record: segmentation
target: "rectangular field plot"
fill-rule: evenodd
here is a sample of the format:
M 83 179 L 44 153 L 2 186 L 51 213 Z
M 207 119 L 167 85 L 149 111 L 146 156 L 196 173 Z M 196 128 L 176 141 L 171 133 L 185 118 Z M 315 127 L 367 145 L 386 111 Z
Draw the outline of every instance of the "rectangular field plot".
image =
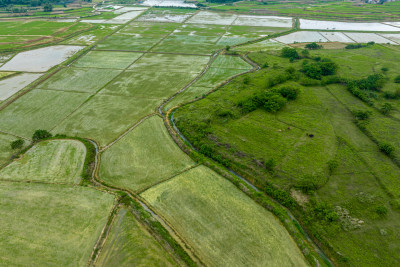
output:
M 75 140 L 53 140 L 51 141 L 44 141 L 37 144 L 30 149 L 22 156 L 4 168 L 0 170 L 0 179 L 18 181 L 22 180 L 33 181 L 56 182 L 78 184 L 81 180 L 81 176 L 86 153 L 86 149 L 83 143 Z
M 355 41 L 359 43 L 366 43 L 370 42 L 381 43 L 385 43 L 396 44 L 396 43 L 377 34 L 373 33 L 352 33 L 348 32 L 350 33 L 345 33 L 346 35 Z
M 140 195 L 153 206 L 194 249 L 200 257 L 207 265 L 216 266 L 239 266 L 243 265 L 254 266 L 307 266 L 302 254 L 293 240 L 286 230 L 274 216 L 237 189 L 234 185 L 204 166 L 200 166 L 183 173 L 168 181 L 155 186 Z
M 207 87 L 201 87 L 191 86 L 183 92 L 178 95 L 169 102 L 163 107 L 163 110 L 166 111 L 175 106 L 182 103 L 193 100 L 196 98 L 200 97 L 204 94 L 210 91 L 213 88 Z
M 129 68 L 139 72 L 146 71 L 154 70 L 154 72 L 162 71 L 173 72 L 198 73 L 200 73 L 205 67 L 210 58 L 211 57 L 205 56 L 179 55 L 163 54 L 156 54 L 148 53 L 141 58 L 137 61 Z
M 328 40 L 323 36 L 320 33 L 312 31 L 300 31 L 298 32 L 294 32 L 287 35 L 282 36 L 275 38 L 275 40 L 285 44 L 289 44 L 297 42 L 299 43 L 312 42 L 328 42 Z
M 130 65 L 142 55 L 142 53 L 125 52 L 91 51 L 90 52 L 78 60 L 74 65 L 74 66 L 78 67 L 89 68 L 91 67 L 96 68 L 119 69 L 125 69 Z
M 183 23 L 183 22 L 194 14 L 194 11 L 181 9 L 151 9 L 139 18 L 138 17 L 137 21 L 159 22 L 166 22 Z
M 114 34 L 97 45 L 96 48 L 100 50 L 114 50 L 135 51 L 147 51 L 159 42 L 163 37 L 145 36 L 135 36 L 123 34 Z
M 62 29 L 73 25 L 74 23 L 67 22 L 63 22 L 41 21 L 38 20 L 34 21 L 0 21 L 0 35 L 35 35 L 39 36 L 44 35 L 48 36 L 53 34 Z
M 145 0 L 142 4 L 142 5 L 147 6 L 166 7 L 175 7 L 192 8 L 196 8 L 197 6 L 193 3 L 187 3 L 186 1 L 182 0 Z
M 119 31 L 118 30 L 118 34 L 122 34 L 131 35 L 138 37 L 143 36 L 147 36 L 160 37 L 165 36 L 170 33 L 178 27 L 182 25 L 178 23 L 162 23 L 140 22 L 132 22 Z
M 238 69 L 220 68 L 210 67 L 204 75 L 197 81 L 193 84 L 194 86 L 201 87 L 206 87 L 213 88 L 215 87 L 229 78 L 237 74 L 244 72 L 244 70 Z
M 300 29 L 308 29 L 331 30 L 355 31 L 368 31 L 379 32 L 390 31 L 394 32 L 399 31 L 399 28 L 384 24 L 380 23 L 363 23 L 349 22 L 327 21 L 310 20 L 304 19 L 300 19 Z
M 104 88 L 100 93 L 103 95 L 111 95 L 128 96 L 138 98 L 151 98 L 159 102 L 171 96 L 176 92 L 183 88 L 187 84 L 196 77 L 197 73 L 173 72 L 165 72 L 162 70 L 168 70 L 166 65 L 163 69 L 159 68 L 158 72 L 148 71 L 142 71 L 138 72 L 135 70 L 126 71 L 119 76 Z
M 237 17 L 237 15 L 224 13 L 220 13 L 204 11 L 201 11 L 195 15 L 188 20 L 187 23 L 207 24 L 226 25 L 230 25 L 234 22 Z
M 48 70 L 52 67 L 61 63 L 74 54 L 83 48 L 82 46 L 72 46 L 58 45 L 56 46 L 51 46 L 28 51 L 19 53 L 9 61 L 0 68 L 0 70 L 13 71 L 40 72 L 44 72 Z
M 139 191 L 149 187 L 154 184 L 159 182 L 172 176 L 195 164 L 173 141 L 164 125 L 163 121 L 159 116 L 154 116 L 147 119 L 116 143 L 105 151 L 102 155 L 101 166 L 99 175 L 102 180 L 109 184 L 124 188 L 127 188 L 133 191 Z
M 116 216 L 111 227 L 108 237 L 101 251 L 95 266 L 174 266 L 178 266 L 172 258 L 136 219 L 127 209 L 121 209 Z
M 121 72 L 120 70 L 110 69 L 80 68 L 76 68 L 70 67 L 62 70 L 57 73 L 39 86 L 40 89 L 46 89 L 79 92 L 94 93 L 104 86 Z
M 87 187 L 81 187 L 61 185 L 53 185 L 1 182 L 0 187 L 0 226 L 2 233 L 2 242 L 0 242 L 0 262 L 5 266 L 25 266 L 29 265 L 40 266 L 86 266 L 95 244 L 105 224 L 113 203 L 113 196 Z
M 158 99 L 151 99 L 135 98 L 123 96 L 118 96 L 96 95 L 76 111 L 53 130 L 54 133 L 63 133 L 72 136 L 77 136 L 90 138 L 96 140 L 103 146 L 109 143 L 118 137 L 131 126 L 138 122 L 141 118 L 154 111 L 159 103 Z
M 0 112 L 0 131 L 11 133 L 20 136 L 31 138 L 34 131 L 40 129 L 49 130 L 62 120 L 83 103 L 89 96 L 88 94 L 46 90 L 35 89 L 21 97 L 1 111 Z
M 154 52 L 170 52 L 172 53 L 178 51 L 181 53 L 192 54 L 208 55 L 217 50 L 225 46 L 221 44 L 218 45 L 216 44 L 219 38 L 214 36 L 198 36 L 190 35 L 186 36 L 182 35 L 170 35 L 154 48 L 151 50 Z
M 396 42 L 396 43 L 400 44 L 400 34 L 379 34 L 383 37 L 391 40 L 392 41 Z
M 353 43 L 355 42 L 343 33 L 341 32 L 318 32 L 329 41 L 332 42 L 338 42 L 349 43 Z
M 252 69 L 252 66 L 241 58 L 242 57 L 237 56 L 221 55 L 219 55 L 214 61 L 212 64 L 212 67 L 217 68 L 222 68 L 237 69 L 248 70 Z
M 279 50 L 286 46 L 272 39 L 268 39 L 266 40 L 254 43 L 236 47 L 232 48 L 234 50 L 247 52 L 252 51 L 258 52 L 259 51 Z
M 289 17 L 285 17 L 263 16 L 255 16 L 243 15 L 239 15 L 237 19 L 233 22 L 233 25 L 241 25 L 252 26 L 273 27 L 292 28 L 293 19 Z
M 99 25 L 98 28 L 88 31 L 85 32 L 67 40 L 63 42 L 61 43 L 63 44 L 78 45 L 89 45 L 94 43 L 100 40 L 105 37 L 118 27 L 117 25 Z
M 130 21 L 138 16 L 145 11 L 143 10 L 135 10 L 137 11 L 132 11 L 124 13 L 116 17 L 106 21 L 105 23 L 112 24 L 124 24 Z
M 10 97 L 37 79 L 42 75 L 40 74 L 33 74 L 25 73 L 23 74 L 11 77 L 6 79 L 0 80 L 0 101 L 8 99 Z M 1 77 L 1 72 L 0 74 L 0 79 Z

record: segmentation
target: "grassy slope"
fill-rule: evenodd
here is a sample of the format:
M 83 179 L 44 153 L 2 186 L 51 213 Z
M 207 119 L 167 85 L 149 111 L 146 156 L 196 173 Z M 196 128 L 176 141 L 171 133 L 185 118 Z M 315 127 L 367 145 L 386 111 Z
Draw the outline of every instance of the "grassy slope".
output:
M 180 175 L 169 181 L 150 188 L 141 195 L 172 224 L 177 231 L 192 245 L 206 263 L 212 266 L 239 266 L 243 265 L 260 266 L 306 266 L 303 256 L 296 245 L 277 219 L 263 208 L 255 203 L 244 194 L 236 189 L 233 185 L 209 169 L 203 166 L 199 166 Z
M 81 142 L 74 140 L 54 140 L 41 142 L 34 146 L 21 157 L 10 164 L 6 167 L 0 170 L 0 179 L 13 180 L 21 180 L 68 183 L 75 184 L 79 184 L 86 152 L 86 148 Z
M 105 244 L 101 251 L 100 256 L 97 262 L 96 266 L 168 266 L 178 266 L 171 257 L 154 239 L 147 231 L 144 227 L 140 225 L 132 214 L 126 209 L 121 209 L 116 216 Z
M 0 137 L 0 166 L 6 163 L 13 151 L 11 148 L 11 142 L 15 141 L 17 138 L 10 135 L 2 134 L 1 132 Z
M 107 150 L 106 150 L 102 156 L 100 174 L 100 178 L 107 183 L 135 191 L 143 189 L 153 184 L 169 177 L 191 166 L 195 163 L 175 145 L 164 126 L 162 119 L 158 116 L 154 116 L 149 118 Z
M 113 196 L 85 187 L 18 183 L 0 182 L 0 222 L 2 234 L 2 241 L 0 245 L 0 261 L 6 266 L 34 265 L 39 266 L 84 266 L 87 262 L 99 235 L 107 220 L 113 201 Z
M 372 116 L 366 128 L 378 139 L 388 141 L 396 145 L 396 154 L 400 148 L 397 144 L 398 132 L 398 122 L 382 115 L 375 110 L 366 106 L 347 92 L 345 88 L 336 85 L 313 87 L 305 87 L 297 100 L 288 103 L 284 109 L 276 114 L 258 110 L 241 117 L 235 104 L 240 99 L 250 94 L 258 87 L 265 88 L 265 77 L 270 77 L 287 66 L 293 66 L 299 70 L 301 62 L 289 64 L 287 60 L 274 56 L 274 52 L 266 53 L 257 53 L 250 55 L 262 65 L 266 60 L 271 67 L 249 76 L 251 82 L 246 86 L 241 85 L 243 78 L 238 78 L 206 98 L 182 108 L 175 113 L 176 121 L 182 120 L 181 129 L 188 130 L 187 137 L 194 133 L 187 122 L 210 122 L 211 138 L 205 143 L 214 143 L 216 151 L 230 160 L 236 168 L 253 177 L 256 183 L 263 186 L 263 179 L 288 190 L 306 174 L 311 174 L 319 176 L 322 187 L 311 198 L 347 209 L 352 217 L 363 221 L 361 228 L 349 231 L 341 230 L 339 226 L 314 223 L 310 224 L 312 230 L 322 236 L 353 265 L 363 265 L 374 264 L 397 265 L 400 259 L 393 255 L 399 255 L 400 245 L 397 232 L 399 213 L 395 205 L 390 205 L 394 199 L 398 199 L 400 168 L 379 151 L 375 143 L 356 127 L 350 110 L 359 109 L 372 111 Z M 344 50 L 320 50 L 311 53 L 317 55 L 330 57 L 340 65 L 339 75 L 351 78 L 364 77 L 380 70 L 380 66 L 389 66 L 389 71 L 386 75 L 391 80 L 397 74 L 396 53 L 392 48 L 376 46 L 369 48 L 350 51 Z M 276 161 L 275 175 L 271 175 L 257 164 L 271 158 Z M 216 115 L 217 111 L 229 109 L 234 113 L 234 119 L 221 118 Z M 330 175 L 327 162 L 335 158 L 339 163 L 339 167 Z M 377 206 L 385 206 L 388 210 L 387 216 L 379 216 L 376 212 Z M 385 101 L 380 94 L 376 102 Z M 313 138 L 306 137 L 306 133 L 314 134 Z M 393 85 L 390 80 L 384 89 Z M 344 228 L 345 219 L 341 223 Z

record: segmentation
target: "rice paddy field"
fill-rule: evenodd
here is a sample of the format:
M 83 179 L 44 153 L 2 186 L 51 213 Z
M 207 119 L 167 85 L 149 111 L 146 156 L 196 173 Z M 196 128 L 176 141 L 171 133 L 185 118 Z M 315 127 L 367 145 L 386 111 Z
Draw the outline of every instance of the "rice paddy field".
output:
M 191 8 L 194 4 L 176 0 L 146 0 L 140 6 L 97 4 L 93 7 L 71 12 L 76 18 L 53 20 L 25 18 L 0 21 L 0 218 L 0 266 L 197 266 L 379 266 L 396 266 L 400 264 L 399 221 L 400 177 L 400 103 L 398 99 L 399 53 L 400 17 L 386 10 L 387 21 L 361 21 L 371 16 L 356 17 L 359 21 L 331 21 L 323 11 L 320 17 L 297 16 L 308 11 L 282 8 L 296 3 L 272 3 L 238 2 L 231 5 L 205 3 L 210 9 Z M 243 104 L 256 92 L 263 92 L 271 88 L 274 94 L 293 87 L 299 88 L 297 99 L 285 101 L 283 109 L 274 113 L 258 108 L 249 112 L 242 112 Z M 368 93 L 372 103 L 366 104 L 346 89 L 346 81 L 364 78 L 373 74 L 380 74 L 385 78 L 381 89 Z M 324 77 L 320 80 L 307 77 L 306 65 L 332 62 L 338 65 L 335 76 Z M 300 56 L 291 60 L 281 57 L 281 49 L 295 47 Z M 304 52 L 300 48 L 311 42 L 323 43 L 323 48 Z M 357 111 L 366 111 L 366 123 L 355 120 Z M 394 148 L 390 158 L 382 152 L 382 143 Z M 348 43 L 361 44 L 355 49 L 344 49 Z M 274 86 L 277 79 L 291 76 L 286 80 Z M 41 139 L 37 133 L 50 133 Z M 244 177 L 230 178 L 236 172 Z M 390 105 L 389 114 L 382 111 Z M 329 1 L 326 8 L 335 8 Z

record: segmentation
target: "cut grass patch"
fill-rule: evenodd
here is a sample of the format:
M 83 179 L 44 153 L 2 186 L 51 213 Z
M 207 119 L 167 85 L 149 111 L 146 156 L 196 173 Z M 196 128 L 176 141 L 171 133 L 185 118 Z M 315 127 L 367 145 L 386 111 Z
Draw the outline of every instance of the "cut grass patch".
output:
M 33 181 L 56 182 L 76 184 L 80 184 L 84 160 L 85 160 L 86 150 L 85 145 L 76 140 L 53 140 L 49 141 L 44 141 L 37 144 L 20 157 L 4 168 L 0 170 L 0 179 L 11 180 L 24 180 Z
M 105 224 L 113 203 L 113 196 L 87 187 L 19 183 L 1 182 L 0 187 L 0 224 L 2 231 L 2 241 L 0 245 L 0 261 L 7 266 L 18 266 L 29 265 L 44 266 L 48 265 L 67 266 L 82 266 L 86 265 L 95 244 Z
M 116 216 L 112 225 L 106 241 L 102 249 L 98 260 L 96 266 L 149 266 L 178 266 L 171 257 L 161 246 L 135 218 L 127 209 L 121 209 Z
M 157 116 L 152 116 L 143 122 L 102 154 L 102 158 L 100 172 L 100 178 L 109 184 L 135 191 L 141 190 L 153 184 L 169 177 L 195 164 L 186 154 L 179 149 L 170 136 L 163 123 L 162 119 Z
M 293 240 L 286 230 L 274 216 L 237 189 L 234 185 L 204 166 L 199 166 L 182 174 L 167 182 L 160 184 L 145 191 L 142 195 L 156 210 L 162 214 L 195 250 L 206 263 L 213 266 L 239 266 L 243 265 L 260 266 L 270 265 L 283 266 L 307 266 L 303 256 Z

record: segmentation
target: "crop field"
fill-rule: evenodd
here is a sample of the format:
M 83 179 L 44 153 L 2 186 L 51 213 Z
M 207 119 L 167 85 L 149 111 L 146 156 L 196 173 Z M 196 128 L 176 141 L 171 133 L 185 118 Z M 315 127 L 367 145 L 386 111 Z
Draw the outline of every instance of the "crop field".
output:
M 381 23 L 358 23 L 348 22 L 326 21 L 300 19 L 300 28 L 303 29 L 331 30 L 346 31 L 362 31 L 385 32 L 394 32 L 399 31 L 399 28 Z
M 27 152 L 20 158 L 14 161 L 4 168 L 0 170 L 0 180 L 20 180 L 52 182 L 79 184 L 83 167 L 83 165 L 86 153 L 86 148 L 81 142 L 73 140 L 55 140 L 51 141 L 46 141 L 38 143 Z
M 347 36 L 355 41 L 359 43 L 365 43 L 373 41 L 373 42 L 378 43 L 396 44 L 398 44 L 394 42 L 379 35 L 372 33 L 346 33 Z
M 59 123 L 67 116 L 84 102 L 90 96 L 85 93 L 78 93 L 58 91 L 36 89 L 21 97 L 6 108 L 0 111 L 0 131 L 2 131 L 27 138 L 31 138 L 35 130 L 42 129 L 50 130 Z
M 163 9 L 157 8 L 159 9 L 151 9 L 149 10 L 139 18 L 135 21 L 161 22 L 182 23 L 189 18 L 195 13 L 195 10 L 179 9 Z
M 101 251 L 100 256 L 95 266 L 167 266 L 178 266 L 171 257 L 153 238 L 144 227 L 140 225 L 128 209 L 121 209 L 115 218 L 108 238 L 104 246 Z
M 112 33 L 118 26 L 119 25 L 98 25 L 98 27 L 89 31 L 83 33 L 66 40 L 61 44 L 78 45 L 90 45 L 95 43 L 106 37 L 108 35 Z
M 194 162 L 178 148 L 169 135 L 165 127 L 161 118 L 157 116 L 152 116 L 143 122 L 112 146 L 105 151 L 102 155 L 101 161 L 100 178 L 109 184 L 117 186 L 121 188 L 127 188 L 135 192 L 142 190 L 154 184 L 170 177 L 194 165 Z
M 285 44 L 289 44 L 297 42 L 328 42 L 328 40 L 322 35 L 318 32 L 308 31 L 300 31 L 292 33 L 282 36 L 275 38 L 275 40 Z
M 341 32 L 318 32 L 329 41 L 332 42 L 337 42 L 352 43 L 355 41 L 351 39 L 348 36 Z M 367 42 L 371 41 L 373 40 L 369 40 Z
M 236 20 L 237 16 L 238 15 L 231 14 L 217 13 L 205 11 L 200 11 L 200 12 L 196 14 L 187 21 L 187 23 L 202 24 L 207 24 L 226 25 L 230 25 Z
M 239 266 L 243 264 L 250 264 L 254 266 L 262 266 L 266 264 L 274 266 L 307 266 L 301 253 L 293 241 L 276 218 L 255 203 L 231 184 L 206 167 L 200 166 L 183 173 L 168 181 L 151 188 L 140 195 L 148 202 L 170 222 L 175 228 L 194 248 L 207 264 L 215 266 Z M 265 247 L 270 248 L 267 253 Z
M 26 73 L 19 75 L 15 76 L 2 80 L 0 80 L 0 101 L 8 99 L 10 97 L 31 83 L 37 79 L 42 75 L 40 74 L 33 74 Z M 9 74 L 10 73 L 5 72 L 5 74 Z M 1 74 L 0 72 L 0 76 L 1 78 Z
M 7 71 L 14 71 L 37 72 L 44 72 L 48 70 L 52 67 L 59 64 L 83 48 L 84 47 L 78 46 L 71 46 L 57 45 L 28 51 L 19 53 L 15 56 L 9 61 L 0 67 L 0 71 L 4 70 Z
M 232 48 L 232 50 L 239 51 L 247 52 L 252 51 L 262 51 L 277 50 L 281 50 L 281 49 L 286 46 L 272 39 L 266 39 L 266 40 L 249 44 L 236 47 Z
M 84 266 L 87 262 L 99 235 L 105 224 L 113 203 L 113 196 L 90 188 L 60 185 L 53 185 L 0 182 L 0 210 L 3 234 L 0 248 L 1 254 L 0 259 L 2 264 L 10 266 L 23 265 L 35 265 Z
M 47 89 L 65 91 L 76 92 L 95 93 L 121 72 L 120 70 L 113 69 L 91 68 L 81 68 L 69 67 L 71 68 L 66 68 L 60 71 L 49 79 L 48 79 L 38 87 L 41 89 Z
M 75 67 L 88 68 L 96 68 L 117 69 L 123 69 L 127 68 L 136 60 L 144 54 L 140 53 L 118 52 L 102 51 L 91 51 L 83 57 L 78 60 L 74 65 Z
M 288 28 L 292 28 L 292 18 L 286 17 L 261 16 L 260 16 L 239 15 L 235 21 L 234 20 L 233 25 L 259 26 L 266 27 L 271 27 Z

